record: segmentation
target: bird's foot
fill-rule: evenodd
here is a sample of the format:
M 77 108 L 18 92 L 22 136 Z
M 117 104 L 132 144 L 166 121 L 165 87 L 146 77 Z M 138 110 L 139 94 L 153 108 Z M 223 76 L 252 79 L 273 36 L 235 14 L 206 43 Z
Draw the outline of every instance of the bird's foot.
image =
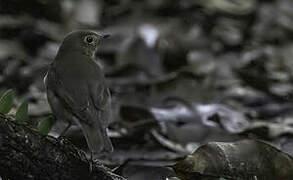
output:
M 91 152 L 91 156 L 89 162 L 89 168 L 90 174 L 93 170 L 94 166 L 95 163 L 93 158 L 93 154 Z
M 92 173 L 94 164 L 95 163 L 91 160 L 90 159 L 89 165 L 89 169 L 90 173 Z
M 62 141 L 67 137 L 64 136 L 59 136 L 58 135 L 57 140 L 61 142 Z

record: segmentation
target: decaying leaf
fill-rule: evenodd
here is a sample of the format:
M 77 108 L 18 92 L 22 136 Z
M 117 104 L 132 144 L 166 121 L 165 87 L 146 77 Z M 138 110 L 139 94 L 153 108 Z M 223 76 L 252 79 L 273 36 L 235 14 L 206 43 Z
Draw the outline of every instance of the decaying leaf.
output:
M 195 105 L 196 110 L 198 111 L 201 117 L 204 124 L 211 125 L 219 124 L 225 130 L 230 133 L 235 133 L 244 132 L 242 131 L 249 127 L 249 123 L 248 121 L 242 113 L 238 112 L 227 107 L 223 105 L 217 104 L 208 104 L 204 105 Z
M 175 170 L 178 176 L 183 179 L 192 179 L 199 176 L 223 177 L 227 179 L 252 180 L 256 179 L 261 180 L 290 180 L 293 176 L 293 161 L 292 157 L 265 143 L 260 141 L 250 140 L 244 140 L 232 143 L 212 142 L 202 146 L 193 153 L 189 155 L 183 160 L 178 162 L 175 166 Z

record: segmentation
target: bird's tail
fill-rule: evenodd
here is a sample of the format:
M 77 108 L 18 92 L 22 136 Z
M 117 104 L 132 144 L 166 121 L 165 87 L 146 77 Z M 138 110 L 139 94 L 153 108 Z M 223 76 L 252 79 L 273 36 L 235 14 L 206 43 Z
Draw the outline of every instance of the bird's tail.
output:
M 113 151 L 113 147 L 111 142 L 108 136 L 107 135 L 106 128 L 93 125 L 83 124 L 81 124 L 81 126 L 82 130 L 87 142 L 89 148 L 91 152 L 92 153 L 96 155 L 99 154 L 105 153 L 109 153 Z

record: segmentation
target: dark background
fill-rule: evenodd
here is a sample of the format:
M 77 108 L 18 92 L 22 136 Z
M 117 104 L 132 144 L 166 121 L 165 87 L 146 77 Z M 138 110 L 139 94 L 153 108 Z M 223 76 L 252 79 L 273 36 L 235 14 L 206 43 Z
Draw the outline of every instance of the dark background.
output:
M 53 59 L 64 36 L 71 31 L 78 29 L 90 29 L 112 36 L 102 43 L 97 55 L 97 61 L 101 61 L 112 95 L 113 116 L 109 131 L 115 150 L 112 154 L 102 157 L 102 162 L 111 167 L 123 164 L 120 174 L 131 179 L 163 179 L 174 175 L 174 171 L 167 167 L 194 150 L 200 145 L 212 141 L 232 142 L 236 140 L 250 138 L 264 140 L 285 152 L 293 155 L 293 105 L 292 101 L 293 83 L 293 0 L 182 0 L 178 1 L 164 0 L 61 0 L 0 0 L 0 88 L 1 92 L 11 88 L 17 91 L 16 105 L 25 100 L 29 100 L 29 111 L 32 127 L 37 126 L 39 118 L 50 115 L 50 110 L 47 102 L 43 79 L 48 65 Z M 75 145 L 87 151 L 87 147 L 80 131 L 75 126 L 67 135 Z M 59 121 L 53 128 L 50 134 L 56 136 L 66 125 Z

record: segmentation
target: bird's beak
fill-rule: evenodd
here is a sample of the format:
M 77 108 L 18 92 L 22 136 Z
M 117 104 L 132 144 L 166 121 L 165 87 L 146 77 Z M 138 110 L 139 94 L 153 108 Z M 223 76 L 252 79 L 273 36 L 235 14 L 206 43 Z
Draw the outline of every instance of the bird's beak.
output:
M 108 34 L 104 34 L 103 36 L 102 34 L 102 39 L 106 39 L 110 37 L 112 35 Z

